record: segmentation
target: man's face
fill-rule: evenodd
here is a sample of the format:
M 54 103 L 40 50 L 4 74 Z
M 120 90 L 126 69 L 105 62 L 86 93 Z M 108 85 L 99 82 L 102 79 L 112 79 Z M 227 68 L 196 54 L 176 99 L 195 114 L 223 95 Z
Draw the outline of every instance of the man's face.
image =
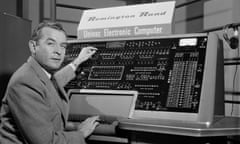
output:
M 64 59 L 66 46 L 66 36 L 64 32 L 52 28 L 46 27 L 42 29 L 41 33 L 41 37 L 37 43 L 36 45 L 35 52 L 35 58 L 46 70 L 50 72 L 59 69 Z

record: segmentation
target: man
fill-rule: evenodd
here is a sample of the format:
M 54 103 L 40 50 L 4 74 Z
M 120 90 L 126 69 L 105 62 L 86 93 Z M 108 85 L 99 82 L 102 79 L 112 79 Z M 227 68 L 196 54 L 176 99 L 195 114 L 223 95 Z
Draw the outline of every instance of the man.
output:
M 76 144 L 85 143 L 85 138 L 90 135 L 98 124 L 98 116 L 92 117 L 87 119 L 79 125 L 75 126 L 67 122 L 68 116 L 68 104 L 69 100 L 63 88 L 64 85 L 75 76 L 75 70 L 80 64 L 90 58 L 94 54 L 97 49 L 92 47 L 87 47 L 83 48 L 76 59 L 71 63 L 60 70 L 59 69 L 64 59 L 67 42 L 66 33 L 60 24 L 48 22 L 43 22 L 33 32 L 31 40 L 29 42 L 29 46 L 31 53 L 31 55 L 25 64 L 22 65 L 12 76 L 10 80 L 4 97 L 2 101 L 2 105 L 0 115 L 1 122 L 0 125 L 0 143 L 3 144 L 17 143 L 18 144 L 22 143 L 35 144 L 72 144 L 72 143 Z M 72 131 L 65 131 L 68 126 L 71 126 Z M 55 79 L 54 83 L 49 79 Z M 57 87 L 53 86 L 56 82 Z

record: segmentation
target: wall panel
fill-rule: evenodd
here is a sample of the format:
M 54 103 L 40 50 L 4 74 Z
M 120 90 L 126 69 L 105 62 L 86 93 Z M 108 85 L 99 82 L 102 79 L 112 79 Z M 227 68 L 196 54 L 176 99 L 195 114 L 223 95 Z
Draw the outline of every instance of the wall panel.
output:
M 43 16 L 46 20 L 46 18 L 50 19 L 51 15 L 50 16 L 51 5 L 49 0 L 43 0 Z M 58 13 L 57 15 L 59 15 Z
M 225 103 L 225 115 L 228 116 L 239 117 L 238 113 L 240 112 L 239 110 L 240 108 L 240 104 Z
M 57 0 L 56 3 L 56 21 L 57 21 L 63 24 L 67 32 L 70 37 L 76 37 L 77 31 L 77 27 L 81 17 L 82 11 L 85 9 L 94 8 L 98 8 L 109 7 L 126 5 L 126 2 L 118 0 L 86 0 Z M 51 7 L 50 2 L 49 0 L 43 0 L 43 20 L 49 20 L 51 15 L 50 14 Z
M 72 9 L 61 7 L 57 7 L 56 10 L 57 15 L 56 16 L 57 20 L 69 21 L 70 23 L 73 22 L 71 23 L 76 23 L 78 24 L 81 17 L 81 15 L 83 11 L 83 10 L 76 9 Z
M 222 26 L 229 23 L 233 22 L 233 6 L 234 0 L 227 0 L 229 1 L 223 0 L 213 0 L 209 1 L 206 1 L 204 5 L 204 29 L 208 29 L 217 27 Z
M 203 17 L 203 1 L 199 1 L 194 3 L 193 3 L 189 5 L 179 7 L 175 9 L 175 22 L 184 21 L 188 22 L 188 20 L 195 19 L 197 19 Z
M 61 23 L 69 36 L 76 36 L 77 35 L 77 31 L 78 23 L 72 23 L 61 21 L 58 22 Z
M 203 26 L 202 21 L 203 23 L 202 18 L 198 19 L 195 19 L 187 21 L 189 22 L 183 21 L 175 22 L 174 27 L 174 33 L 177 34 L 191 33 L 202 32 Z

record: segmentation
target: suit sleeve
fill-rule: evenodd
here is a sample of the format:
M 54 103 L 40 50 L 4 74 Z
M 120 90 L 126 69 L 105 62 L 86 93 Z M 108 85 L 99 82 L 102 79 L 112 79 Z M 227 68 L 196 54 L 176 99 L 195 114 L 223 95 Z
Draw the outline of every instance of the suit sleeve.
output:
M 56 126 L 53 121 L 53 118 L 61 117 L 57 110 L 56 110 L 49 104 L 45 95 L 46 91 L 41 85 L 39 86 L 33 83 L 28 84 L 23 82 L 19 82 L 12 85 L 9 89 L 9 95 L 7 101 L 10 107 L 11 113 L 13 116 L 19 131 L 27 142 L 27 143 L 38 144 L 80 144 L 84 143 L 85 144 L 85 140 L 81 132 L 77 131 L 69 132 L 63 131 L 61 127 L 56 130 Z
M 76 75 L 75 76 L 75 71 L 73 69 L 70 65 L 67 65 L 61 69 L 54 74 L 54 77 L 56 81 L 60 87 L 64 87 L 69 81 L 73 79 Z

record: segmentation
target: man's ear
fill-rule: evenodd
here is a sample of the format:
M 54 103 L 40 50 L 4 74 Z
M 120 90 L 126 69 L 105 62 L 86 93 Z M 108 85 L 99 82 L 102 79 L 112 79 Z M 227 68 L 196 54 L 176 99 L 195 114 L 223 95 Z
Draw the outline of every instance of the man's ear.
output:
M 29 44 L 28 42 L 29 46 L 29 48 L 32 55 L 35 55 L 36 51 L 36 41 L 32 40 L 29 40 Z

